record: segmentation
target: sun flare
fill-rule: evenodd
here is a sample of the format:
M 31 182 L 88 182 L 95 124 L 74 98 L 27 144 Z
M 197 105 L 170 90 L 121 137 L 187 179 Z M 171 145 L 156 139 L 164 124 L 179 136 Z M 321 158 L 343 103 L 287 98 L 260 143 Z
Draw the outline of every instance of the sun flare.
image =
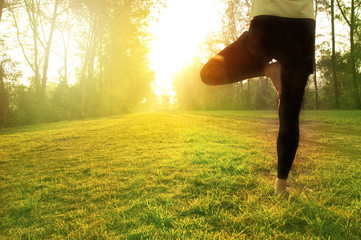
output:
M 158 17 L 159 21 L 153 23 L 151 27 L 151 32 L 154 38 L 150 46 L 151 50 L 149 57 L 151 67 L 155 72 L 155 79 L 153 86 L 155 94 L 159 96 L 164 95 L 170 96 L 174 101 L 175 95 L 171 80 L 172 76 L 179 71 L 196 56 L 199 45 L 204 42 L 208 34 L 221 26 L 220 18 L 221 20 L 220 12 L 221 4 L 219 0 L 169 0 L 166 7 L 162 12 L 160 16 Z

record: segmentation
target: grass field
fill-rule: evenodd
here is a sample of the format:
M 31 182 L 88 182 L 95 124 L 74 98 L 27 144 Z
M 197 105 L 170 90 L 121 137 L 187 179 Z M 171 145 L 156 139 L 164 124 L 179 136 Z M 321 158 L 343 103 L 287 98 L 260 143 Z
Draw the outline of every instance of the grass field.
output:
M 215 112 L 153 113 L 133 114 L 109 118 L 28 126 L 1 130 L 0 143 L 0 239 L 293 239 L 361 239 L 361 111 L 318 111 L 302 113 L 301 138 L 300 146 L 290 178 L 292 193 L 288 198 L 279 198 L 273 195 L 273 183 L 276 172 L 276 153 L 275 146 L 278 124 L 276 112 Z

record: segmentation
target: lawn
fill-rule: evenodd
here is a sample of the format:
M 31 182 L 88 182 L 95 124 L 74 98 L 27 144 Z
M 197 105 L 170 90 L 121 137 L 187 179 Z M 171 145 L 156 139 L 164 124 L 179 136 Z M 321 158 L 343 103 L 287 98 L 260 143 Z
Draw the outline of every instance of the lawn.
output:
M 27 126 L 0 130 L 0 239 L 213 239 L 361 239 L 361 111 L 306 111 L 302 113 L 300 146 L 290 178 L 291 195 L 285 199 L 273 195 L 273 183 L 276 173 L 276 140 L 278 124 L 276 112 L 263 112 L 161 112 L 132 114 L 108 118 Z

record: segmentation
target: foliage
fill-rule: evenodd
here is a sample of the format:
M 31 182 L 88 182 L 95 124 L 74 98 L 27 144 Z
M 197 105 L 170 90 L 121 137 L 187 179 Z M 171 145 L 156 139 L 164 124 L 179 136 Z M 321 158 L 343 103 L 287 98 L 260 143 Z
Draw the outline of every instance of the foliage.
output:
M 2 54 L 0 56 L 0 127 L 8 126 L 11 120 L 11 116 L 12 110 L 11 112 L 12 105 L 13 89 L 21 75 L 21 73 L 17 67 L 17 63 L 11 60 L 11 58 L 6 54 L 7 48 L 4 41 L 0 40 L 0 50 Z
M 149 1 L 131 1 L 127 2 L 119 2 L 113 14 L 112 22 L 109 25 L 109 36 L 103 58 L 106 94 L 108 97 L 109 113 L 114 114 L 119 113 L 133 109 L 140 102 L 149 95 L 151 88 L 150 84 L 153 79 L 153 74 L 149 68 L 147 56 L 149 50 L 147 46 L 147 35 L 145 32 L 146 23 L 145 19 L 149 12 Z
M 355 91 L 358 91 L 353 87 L 352 70 L 352 66 L 349 62 L 350 60 L 349 53 L 342 54 L 338 53 L 336 55 L 337 62 L 336 69 L 337 74 L 337 78 L 342 80 L 339 86 L 341 95 L 339 100 L 341 108 L 346 109 L 353 109 L 357 108 L 356 100 L 354 102 Z M 322 75 L 325 80 L 320 94 L 322 95 L 323 103 L 324 108 L 334 108 L 333 102 L 334 94 L 332 86 L 331 67 L 331 57 L 327 57 L 327 52 L 324 57 L 318 62 L 319 69 Z

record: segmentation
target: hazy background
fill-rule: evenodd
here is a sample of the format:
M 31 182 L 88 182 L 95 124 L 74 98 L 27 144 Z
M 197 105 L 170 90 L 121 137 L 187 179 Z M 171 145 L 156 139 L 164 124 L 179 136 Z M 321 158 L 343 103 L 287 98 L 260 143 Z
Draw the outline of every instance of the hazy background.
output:
M 141 111 L 171 109 L 192 110 L 264 110 L 277 108 L 277 97 L 268 79 L 264 77 L 220 87 L 205 86 L 199 79 L 199 70 L 210 57 L 239 37 L 249 26 L 249 13 L 251 1 L 229 0 L 50 0 L 25 0 L 5 1 L 1 0 L 0 47 L 0 127 L 110 115 Z M 361 51 L 360 46 L 361 28 L 360 15 L 361 1 L 357 0 L 315 1 L 317 20 L 316 73 L 310 76 L 303 108 L 308 109 L 361 109 L 360 92 Z

